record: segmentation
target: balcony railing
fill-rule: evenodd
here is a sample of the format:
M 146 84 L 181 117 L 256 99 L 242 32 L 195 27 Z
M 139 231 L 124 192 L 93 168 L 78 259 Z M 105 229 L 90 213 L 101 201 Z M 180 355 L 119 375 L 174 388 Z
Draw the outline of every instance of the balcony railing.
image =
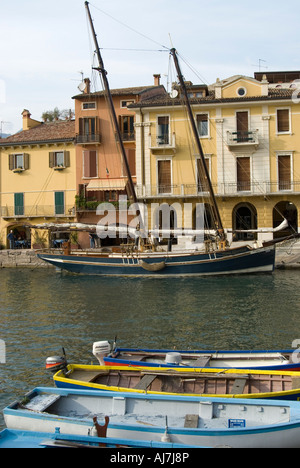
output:
M 229 132 L 228 130 L 227 135 L 227 145 L 235 147 L 239 146 L 252 145 L 256 146 L 259 144 L 258 131 L 259 130 L 254 130 L 256 131 Z
M 76 134 L 75 143 L 78 144 L 101 144 L 101 135 L 99 134 L 78 134 L 77 136 Z
M 40 206 L 3 206 L 0 209 L 2 218 L 32 218 L 41 217 L 45 218 L 62 217 L 75 217 L 75 206 L 59 206 L 61 205 L 52 206 L 42 205 Z
M 265 181 L 259 182 L 255 181 L 243 183 L 235 182 L 222 183 L 212 185 L 216 196 L 238 197 L 247 194 L 247 196 L 261 196 L 286 193 L 300 194 L 300 181 L 282 183 Z M 176 184 L 178 185 L 159 186 L 142 186 L 138 185 L 136 188 L 138 198 L 160 198 L 169 197 L 173 198 L 202 197 L 208 197 L 209 193 L 205 190 L 205 186 L 201 186 L 196 184 Z

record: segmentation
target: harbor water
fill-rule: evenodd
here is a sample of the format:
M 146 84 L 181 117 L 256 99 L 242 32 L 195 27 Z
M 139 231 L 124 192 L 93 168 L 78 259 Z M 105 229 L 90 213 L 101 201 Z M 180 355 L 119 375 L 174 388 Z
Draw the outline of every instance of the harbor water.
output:
M 300 340 L 300 270 L 276 270 L 273 275 L 243 276 L 204 278 L 155 279 L 109 278 L 70 275 L 42 269 L 2 269 L 0 273 L 0 340 L 5 343 L 5 362 L 0 364 L 0 431 L 4 428 L 2 409 L 36 386 L 53 386 L 52 376 L 45 369 L 45 361 L 48 356 L 60 354 L 64 346 L 69 362 L 88 364 L 96 361 L 92 354 L 93 341 L 112 340 L 117 334 L 117 345 L 124 347 L 169 348 L 186 349 L 290 349 L 294 340 Z

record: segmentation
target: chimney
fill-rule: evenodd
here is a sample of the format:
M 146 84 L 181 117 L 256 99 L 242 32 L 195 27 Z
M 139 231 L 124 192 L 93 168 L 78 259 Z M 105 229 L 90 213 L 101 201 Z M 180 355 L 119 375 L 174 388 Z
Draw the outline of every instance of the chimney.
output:
M 85 86 L 85 88 L 83 92 L 85 94 L 90 94 L 90 88 L 91 82 L 89 78 L 85 78 L 84 80 Z
M 32 119 L 31 120 L 31 115 L 29 111 L 26 109 L 24 109 L 22 113 L 23 119 L 23 131 L 28 130 L 37 126 L 41 124 L 42 123 Z
M 154 77 L 154 86 L 160 86 L 160 81 L 161 75 L 159 74 L 155 74 L 153 75 Z

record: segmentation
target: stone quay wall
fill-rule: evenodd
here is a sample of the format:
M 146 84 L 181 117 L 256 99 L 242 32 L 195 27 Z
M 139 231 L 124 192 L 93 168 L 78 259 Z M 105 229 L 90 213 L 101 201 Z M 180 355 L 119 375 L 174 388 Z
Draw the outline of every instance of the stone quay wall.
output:
M 0 250 L 0 268 L 28 268 L 32 269 L 39 268 L 54 268 L 54 267 L 38 258 L 34 250 L 21 250 Z

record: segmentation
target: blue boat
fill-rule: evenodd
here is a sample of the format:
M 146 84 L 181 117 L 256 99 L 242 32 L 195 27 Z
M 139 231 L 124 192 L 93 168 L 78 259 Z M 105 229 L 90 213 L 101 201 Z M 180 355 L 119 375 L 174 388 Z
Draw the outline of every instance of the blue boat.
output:
M 5 448 L 78 448 L 144 448 L 167 449 L 185 449 L 194 448 L 198 446 L 189 446 L 180 444 L 176 444 L 143 440 L 135 440 L 115 438 L 100 437 L 69 434 L 61 434 L 59 428 L 57 428 L 54 433 L 49 433 L 30 431 L 8 429 L 4 429 L 0 434 L 0 449 Z
M 104 420 L 107 425 L 107 437 L 133 441 L 143 441 L 201 447 L 266 448 L 300 448 L 300 402 L 282 401 L 189 397 L 179 397 L 168 395 L 130 394 L 123 393 L 45 388 L 37 388 L 25 396 L 24 401 L 12 403 L 3 411 L 7 428 L 11 430 L 52 433 L 58 428 L 61 434 L 98 437 L 97 425 L 101 425 Z
M 170 350 L 122 348 L 117 347 L 112 350 L 108 341 L 100 341 L 93 344 L 93 353 L 101 365 L 114 366 L 155 367 L 205 368 L 223 369 L 227 368 L 260 370 L 271 371 L 300 371 L 300 364 L 296 350 L 257 350 L 253 351 L 247 350 L 236 351 L 220 350 Z
M 52 252 L 38 253 L 37 256 L 44 261 L 53 265 L 58 268 L 72 273 L 81 274 L 111 276 L 142 277 L 168 277 L 191 276 L 211 276 L 235 274 L 272 273 L 275 267 L 275 247 L 271 246 L 257 249 L 246 246 L 241 248 L 216 251 L 212 253 L 187 252 L 150 252 L 114 253 L 81 253 L 77 251 L 69 252 L 69 254 L 56 254 Z

